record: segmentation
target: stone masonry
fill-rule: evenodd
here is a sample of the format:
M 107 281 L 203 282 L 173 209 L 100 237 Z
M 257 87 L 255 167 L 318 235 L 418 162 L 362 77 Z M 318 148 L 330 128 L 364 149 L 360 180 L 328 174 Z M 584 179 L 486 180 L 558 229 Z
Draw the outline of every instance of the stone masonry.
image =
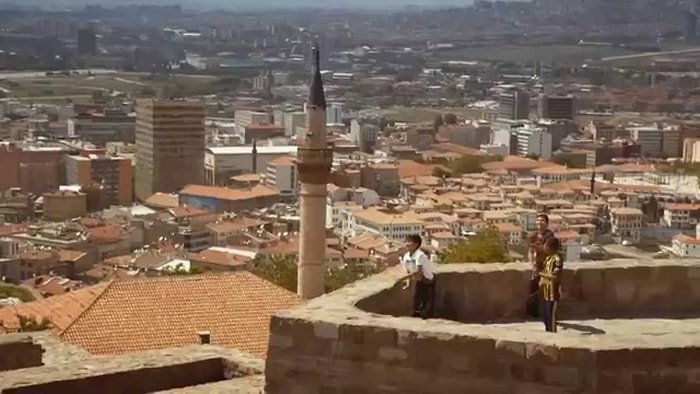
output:
M 437 319 L 421 320 L 404 316 L 410 303 L 410 290 L 400 290 L 398 270 L 388 271 L 311 301 L 297 310 L 279 314 L 272 319 L 266 373 L 266 393 L 531 393 L 536 394 L 587 393 L 700 393 L 700 319 L 677 320 L 674 316 L 700 317 L 700 264 L 674 261 L 614 262 L 569 264 L 566 274 L 567 297 L 570 316 L 580 318 L 621 315 L 641 319 L 564 321 L 558 334 L 545 333 L 540 322 L 481 324 L 495 320 L 523 299 L 526 264 L 464 265 L 441 266 L 437 276 L 441 313 L 455 320 Z
M 30 335 L 23 334 L 8 334 L 4 335 L 0 335 L 0 371 L 4 371 L 41 366 L 43 350 L 41 346 L 34 343 Z

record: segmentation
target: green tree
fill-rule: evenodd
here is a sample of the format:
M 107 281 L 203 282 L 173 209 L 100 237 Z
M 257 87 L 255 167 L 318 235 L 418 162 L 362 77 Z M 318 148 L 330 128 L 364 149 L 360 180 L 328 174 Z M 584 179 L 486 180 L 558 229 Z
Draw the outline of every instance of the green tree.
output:
M 35 300 L 35 298 L 31 291 L 27 289 L 22 287 L 4 283 L 0 283 L 0 299 L 5 298 L 16 298 L 23 302 L 30 302 Z
M 459 243 L 448 248 L 442 253 L 441 262 L 449 264 L 460 263 L 497 263 L 506 262 L 510 259 L 505 239 L 495 228 L 489 227 L 479 232 L 468 240 Z
M 437 166 L 432 170 L 432 175 L 439 178 L 447 177 L 451 177 L 451 172 L 447 169 L 441 166 Z
M 18 315 L 17 317 L 19 321 L 19 327 L 18 332 L 32 332 L 43 331 L 51 328 L 52 324 L 47 318 L 43 318 L 40 320 L 28 317 L 22 315 Z M 0 327 L 5 327 L 2 321 L 0 321 Z
M 162 272 L 163 275 L 168 276 L 179 276 L 196 275 L 204 273 L 207 271 L 206 269 L 201 267 L 195 266 L 191 266 L 189 270 L 185 269 L 182 264 L 178 264 L 176 267 L 167 269 Z
M 440 115 L 436 115 L 433 125 L 434 132 L 437 133 L 442 125 L 444 125 L 444 121 L 442 116 Z
M 526 155 L 526 159 L 527 158 L 535 160 L 539 160 L 540 156 L 539 155 L 534 153 L 529 153 L 531 154 Z
M 448 125 L 452 125 L 457 124 L 458 120 L 457 116 L 455 114 L 451 113 L 448 113 L 443 116 L 444 120 L 444 123 Z
M 252 272 L 257 275 L 281 287 L 293 292 L 297 291 L 297 255 L 259 255 L 254 259 Z M 346 265 L 336 268 L 328 268 L 325 277 L 325 289 L 327 293 L 336 290 L 356 281 L 372 275 L 378 272 L 378 268 L 373 264 L 365 265 Z
M 453 175 L 459 175 L 473 173 L 478 173 L 483 171 L 482 165 L 486 163 L 501 160 L 501 156 L 489 155 L 465 155 L 458 159 L 452 161 L 447 165 Z

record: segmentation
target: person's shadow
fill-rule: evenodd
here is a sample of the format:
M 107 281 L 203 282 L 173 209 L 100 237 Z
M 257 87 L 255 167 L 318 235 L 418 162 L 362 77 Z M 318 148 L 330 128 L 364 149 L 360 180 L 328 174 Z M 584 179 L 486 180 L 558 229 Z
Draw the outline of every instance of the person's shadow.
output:
M 557 326 L 562 328 L 567 329 L 573 330 L 581 332 L 585 335 L 596 335 L 605 334 L 606 332 L 605 330 L 595 327 L 587 325 L 573 323 L 557 322 Z

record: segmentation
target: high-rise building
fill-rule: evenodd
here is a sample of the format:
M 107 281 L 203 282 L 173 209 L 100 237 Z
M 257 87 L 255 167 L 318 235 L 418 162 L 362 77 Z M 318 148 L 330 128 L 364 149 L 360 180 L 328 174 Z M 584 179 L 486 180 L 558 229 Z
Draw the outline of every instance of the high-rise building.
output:
M 131 159 L 123 157 L 106 155 L 102 149 L 96 152 L 85 151 L 79 156 L 68 156 L 65 161 L 66 169 L 66 179 L 68 184 L 74 184 L 86 186 L 96 183 L 101 185 L 104 193 L 104 203 L 108 206 L 115 205 L 128 206 L 133 203 L 133 172 Z
M 327 111 L 326 122 L 328 124 L 343 124 L 343 114 L 344 108 L 343 104 L 339 103 L 332 103 Z
M 95 31 L 91 27 L 87 27 L 78 30 L 78 53 L 81 55 L 91 55 L 93 56 L 97 54 L 97 37 Z
M 137 100 L 136 111 L 136 158 L 135 187 L 137 199 L 144 200 L 156 192 L 172 193 L 178 191 L 188 184 L 204 184 L 204 159 L 206 134 L 204 125 L 205 113 L 204 106 L 198 102 L 158 100 L 154 99 Z
M 575 101 L 573 95 L 559 96 L 543 94 L 539 95 L 538 112 L 539 119 L 564 120 L 574 120 L 575 114 Z
M 333 159 L 333 153 L 327 142 L 326 131 L 326 103 L 320 70 L 320 58 L 317 46 L 313 49 L 314 69 L 308 99 L 306 104 L 307 122 L 307 131 L 302 140 L 297 153 L 297 166 L 300 183 L 300 231 L 298 277 L 298 293 L 302 298 L 307 299 L 318 297 L 324 293 L 326 240 L 326 220 L 325 209 L 327 194 L 326 186 L 329 180 L 331 167 Z
M 528 125 L 525 127 L 518 128 L 516 133 L 517 139 L 517 152 L 519 156 L 534 156 L 540 159 L 547 160 L 552 157 L 552 135 L 543 129 L 538 127 L 533 127 Z
M 525 92 L 518 89 L 502 93 L 499 97 L 498 117 L 506 119 L 529 119 L 530 104 L 529 95 Z

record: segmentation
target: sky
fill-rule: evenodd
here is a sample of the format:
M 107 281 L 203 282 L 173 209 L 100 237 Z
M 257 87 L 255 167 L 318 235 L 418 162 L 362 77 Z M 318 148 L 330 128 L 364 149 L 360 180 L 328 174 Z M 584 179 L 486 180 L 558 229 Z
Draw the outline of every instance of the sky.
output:
M 189 9 L 196 7 L 199 9 L 206 8 L 231 9 L 260 9 L 264 8 L 271 9 L 287 8 L 285 9 L 316 7 L 330 8 L 377 9 L 399 8 L 412 5 L 427 7 L 466 6 L 471 4 L 472 0 L 355 0 L 351 1 L 343 0 L 267 0 L 263 1 L 255 0 L 117 0 L 0 0 L 0 4 L 13 3 L 17 5 L 27 5 L 48 6 L 52 8 L 61 7 L 81 7 L 87 4 L 98 4 L 104 6 L 134 4 L 157 4 L 161 5 L 180 4 Z

